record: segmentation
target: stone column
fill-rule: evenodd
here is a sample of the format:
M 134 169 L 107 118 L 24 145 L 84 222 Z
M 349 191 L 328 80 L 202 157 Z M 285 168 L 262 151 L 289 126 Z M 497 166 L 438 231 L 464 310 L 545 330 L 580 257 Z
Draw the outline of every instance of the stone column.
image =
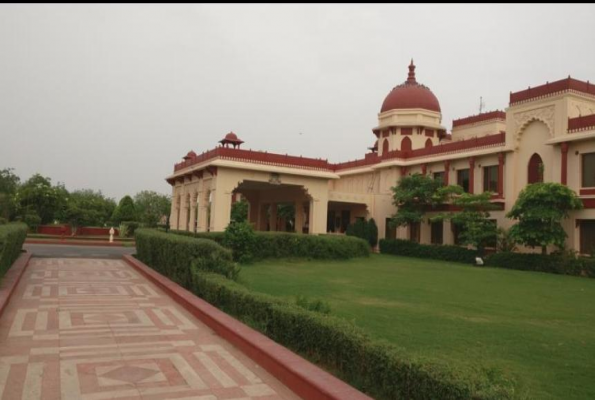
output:
M 474 193 L 474 189 L 475 171 L 474 172 L 475 166 L 475 158 L 470 156 L 469 161 L 469 193 L 472 194 Z
M 178 230 L 187 230 L 187 220 L 188 204 L 187 197 L 186 188 L 185 186 L 182 188 L 179 207 Z
M 208 227 L 207 226 L 208 201 L 208 195 L 210 191 L 202 189 L 204 190 L 198 192 L 198 199 L 197 232 L 206 232 Z
M 444 170 L 445 168 L 443 183 L 446 186 L 450 185 L 449 184 L 450 166 L 450 162 L 451 161 L 447 160 L 445 161 L 444 162 Z
M 505 154 L 503 153 L 499 153 L 498 156 L 498 162 L 499 160 L 498 169 L 498 194 L 500 198 L 504 198 L 504 166 Z
M 172 199 L 170 217 L 169 221 L 170 225 L 170 229 L 176 230 L 177 228 L 177 223 L 179 211 L 178 204 L 179 196 L 178 198 L 177 188 L 174 186 L 172 190 Z
M 310 219 L 309 234 L 322 234 L 326 233 L 327 224 L 328 206 L 328 202 L 327 198 L 320 199 L 314 199 L 310 201 Z
M 452 229 L 452 224 L 450 220 L 444 220 L 443 225 L 443 244 L 446 245 L 454 245 L 454 237 Z
M 561 154 L 561 184 L 566 185 L 567 185 L 567 161 L 568 147 L 568 142 L 564 142 L 560 144 Z
M 427 171 L 427 164 L 423 163 L 425 164 L 422 164 L 422 175 L 426 175 Z
M 210 231 L 221 232 L 225 230 L 230 221 L 231 215 L 231 200 L 232 194 L 231 192 L 227 192 L 222 188 L 217 188 L 216 190 L 212 190 L 211 215 L 211 227 Z
M 303 232 L 304 218 L 304 206 L 303 201 L 297 201 L 295 204 L 295 227 L 296 231 L 298 234 L 302 234 Z
M 197 206 L 197 193 L 195 192 L 191 195 L 190 204 L 190 223 L 189 230 L 192 232 L 196 232 L 196 220 L 197 214 L 196 216 Z
M 277 231 L 277 204 L 275 203 L 271 203 L 270 206 L 269 223 L 270 227 L 270 231 Z

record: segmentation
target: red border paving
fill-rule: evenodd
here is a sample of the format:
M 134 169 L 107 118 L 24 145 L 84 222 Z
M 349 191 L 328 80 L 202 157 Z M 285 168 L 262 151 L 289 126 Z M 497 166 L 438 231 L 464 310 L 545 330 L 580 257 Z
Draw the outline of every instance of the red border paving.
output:
M 352 387 L 265 336 L 226 314 L 160 274 L 133 257 L 128 255 L 123 255 L 124 260 L 155 284 L 196 317 L 259 364 L 302 398 L 310 400 L 371 400 L 371 398 Z
M 132 246 L 126 246 L 121 242 L 115 242 L 111 243 L 108 241 L 102 241 L 80 240 L 74 240 L 66 239 L 68 240 L 52 239 L 47 240 L 41 239 L 26 239 L 24 244 L 45 244 L 52 245 L 56 244 L 60 245 L 64 245 L 97 246 L 125 247 L 134 247 Z M 129 243 L 134 244 L 134 242 L 126 242 Z
M 12 265 L 6 273 L 0 280 L 0 315 L 1 317 L 11 297 L 31 259 L 32 255 L 31 253 L 23 253 Z

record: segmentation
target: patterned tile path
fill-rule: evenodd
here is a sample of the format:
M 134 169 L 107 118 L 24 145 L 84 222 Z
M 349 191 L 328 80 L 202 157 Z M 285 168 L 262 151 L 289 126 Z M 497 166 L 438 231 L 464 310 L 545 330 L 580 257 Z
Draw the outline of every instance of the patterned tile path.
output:
M 182 400 L 264 400 L 299 399 L 273 377 L 195 318 L 121 260 L 87 259 L 33 258 L 0 321 L 0 400 L 28 399 L 99 400 L 107 399 Z

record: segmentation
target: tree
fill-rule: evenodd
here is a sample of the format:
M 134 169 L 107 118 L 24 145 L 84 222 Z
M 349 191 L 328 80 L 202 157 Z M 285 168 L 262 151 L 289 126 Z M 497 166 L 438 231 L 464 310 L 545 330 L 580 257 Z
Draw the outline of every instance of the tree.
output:
M 520 243 L 532 248 L 541 247 L 543 254 L 547 254 L 547 246 L 552 244 L 562 249 L 567 236 L 560 222 L 569 216 L 569 211 L 582 209 L 582 203 L 574 191 L 564 185 L 556 183 L 536 183 L 527 186 L 520 194 L 511 210 L 506 216 L 519 222 L 511 227 L 510 234 Z
M 0 218 L 3 218 L 7 220 L 12 220 L 15 216 L 17 206 L 15 198 L 20 182 L 20 178 L 12 172 L 13 168 L 6 168 L 0 171 Z
M 167 195 L 160 194 L 154 191 L 141 191 L 134 196 L 134 204 L 137 214 L 137 220 L 149 227 L 156 227 L 160 222 L 164 216 L 168 216 L 171 210 L 171 198 Z
M 133 199 L 130 196 L 126 195 L 120 201 L 118 205 L 115 209 L 113 213 L 111 222 L 115 225 L 120 225 L 124 221 L 136 221 L 137 215 Z
M 370 244 L 371 247 L 375 247 L 378 242 L 378 229 L 374 219 L 372 218 L 367 222 L 366 229 L 366 239 Z
M 116 203 L 113 199 L 105 197 L 100 191 L 95 191 L 88 189 L 73 191 L 68 198 L 68 205 L 64 219 L 65 221 L 69 222 L 74 226 L 104 226 L 110 219 L 116 207 Z
M 463 193 L 453 199 L 452 204 L 461 210 L 459 211 L 441 214 L 430 219 L 434 221 L 447 219 L 462 228 L 460 236 L 460 239 L 463 244 L 474 246 L 482 256 L 485 248 L 489 245 L 496 245 L 497 231 L 497 225 L 490 219 L 490 211 L 497 207 L 491 202 L 492 192 L 485 192 L 480 194 Z
M 397 212 L 392 218 L 391 223 L 396 226 L 403 226 L 408 224 L 421 222 L 426 211 L 434 207 L 447 201 L 451 195 L 462 193 L 462 188 L 459 186 L 442 186 L 441 182 L 423 174 L 416 173 L 412 175 L 403 177 L 395 187 L 391 188 L 393 192 L 393 203 L 397 208 Z
M 23 184 L 19 188 L 16 195 L 17 209 L 18 214 L 23 218 L 28 214 L 37 214 L 41 219 L 42 224 L 51 223 L 63 213 L 67 206 L 68 198 L 69 194 L 63 185 L 59 183 L 55 186 L 51 186 L 51 178 L 44 177 L 39 174 L 35 174 Z
M 248 220 L 248 214 L 249 202 L 244 199 L 240 199 L 242 200 L 236 202 L 232 204 L 231 211 L 231 222 L 244 222 Z

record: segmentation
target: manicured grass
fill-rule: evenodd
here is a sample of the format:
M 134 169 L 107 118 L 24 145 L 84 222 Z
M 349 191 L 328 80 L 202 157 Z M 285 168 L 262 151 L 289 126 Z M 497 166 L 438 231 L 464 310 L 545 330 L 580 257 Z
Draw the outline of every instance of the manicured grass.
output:
M 385 339 L 414 354 L 459 364 L 481 364 L 518 377 L 520 392 L 532 399 L 595 399 L 595 280 L 533 272 L 473 267 L 454 263 L 384 255 L 374 255 L 369 258 L 343 261 L 314 261 L 270 260 L 243 267 L 239 281 L 256 291 L 293 299 L 298 295 L 327 300 L 332 309 L 331 313 L 352 321 L 375 337 Z

